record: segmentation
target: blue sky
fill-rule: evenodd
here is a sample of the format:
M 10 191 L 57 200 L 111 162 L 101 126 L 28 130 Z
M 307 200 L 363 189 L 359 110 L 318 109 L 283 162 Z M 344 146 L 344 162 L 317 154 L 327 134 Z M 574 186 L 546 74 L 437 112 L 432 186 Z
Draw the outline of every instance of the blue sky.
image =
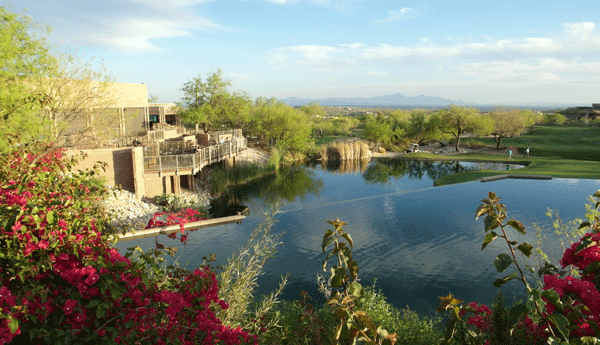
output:
M 465 3 L 448 1 L 427 3 L 387 0 L 241 0 L 77 0 L 18 0 L 5 3 L 10 11 L 19 12 L 26 8 L 33 20 L 54 27 L 50 39 L 55 43 L 72 47 L 78 55 L 103 61 L 117 82 L 146 83 L 150 94 L 157 95 L 162 102 L 180 101 L 184 83 L 199 75 L 203 76 L 220 68 L 232 82 L 234 89 L 245 91 L 252 97 L 282 98 L 370 97 L 398 93 L 408 96 L 437 96 L 457 101 L 502 105 L 550 102 L 588 104 L 600 102 L 600 5 L 577 1 L 557 3 L 503 2 L 497 5 L 482 1 Z

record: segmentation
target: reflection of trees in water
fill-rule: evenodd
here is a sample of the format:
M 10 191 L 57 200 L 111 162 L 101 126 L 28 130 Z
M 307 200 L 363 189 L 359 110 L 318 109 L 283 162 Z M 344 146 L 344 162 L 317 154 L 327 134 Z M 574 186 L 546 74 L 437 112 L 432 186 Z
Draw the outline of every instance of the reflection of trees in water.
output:
M 347 173 L 364 172 L 367 170 L 370 160 L 368 159 L 350 159 L 348 160 L 331 160 L 323 161 L 320 163 L 323 170 L 344 174 Z
M 429 179 L 434 180 L 450 175 L 475 170 L 501 170 L 505 169 L 506 164 L 492 163 L 474 163 L 454 161 L 429 161 L 407 160 L 379 159 L 371 162 L 367 169 L 363 174 L 363 176 L 367 183 L 378 184 L 386 184 L 391 178 L 398 179 L 404 176 L 413 179 L 421 179 L 426 175 Z
M 262 199 L 267 205 L 274 205 L 283 200 L 291 202 L 297 198 L 304 200 L 308 194 L 313 194 L 318 195 L 322 190 L 324 185 L 322 180 L 315 177 L 315 172 L 300 166 L 290 166 L 286 167 L 281 167 L 277 173 L 268 175 L 243 185 L 231 188 L 220 197 L 211 201 L 210 206 L 210 212 L 213 217 L 226 216 L 250 200 L 254 198 Z

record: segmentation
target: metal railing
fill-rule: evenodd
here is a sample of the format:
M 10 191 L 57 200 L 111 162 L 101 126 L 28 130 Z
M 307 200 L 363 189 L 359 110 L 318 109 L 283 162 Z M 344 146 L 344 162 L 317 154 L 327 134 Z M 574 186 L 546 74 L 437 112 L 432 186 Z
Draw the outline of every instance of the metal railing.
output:
M 194 173 L 206 165 L 218 162 L 242 151 L 247 149 L 247 140 L 243 137 L 224 143 L 197 149 L 195 153 L 166 155 L 148 156 L 144 156 L 144 172 L 158 172 L 169 171 L 190 170 Z

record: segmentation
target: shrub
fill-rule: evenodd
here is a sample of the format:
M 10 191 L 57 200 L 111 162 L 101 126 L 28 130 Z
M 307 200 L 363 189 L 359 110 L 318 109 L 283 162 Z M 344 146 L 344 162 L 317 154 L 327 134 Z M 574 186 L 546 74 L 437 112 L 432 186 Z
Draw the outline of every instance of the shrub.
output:
M 62 159 L 62 150 L 52 150 L 36 142 L 22 145 L 0 158 L 0 310 L 0 344 L 17 338 L 20 342 L 34 340 L 39 343 L 57 344 L 86 343 L 102 344 L 125 343 L 157 344 L 196 342 L 234 344 L 253 341 L 249 334 L 238 328 L 225 327 L 212 310 L 227 308 L 227 303 L 219 299 L 216 275 L 207 267 L 201 267 L 191 272 L 174 266 L 163 272 L 159 265 L 160 249 L 145 254 L 138 248 L 135 261 L 133 251 L 123 256 L 109 244 L 107 235 L 102 232 L 106 220 L 100 202 L 106 194 L 105 188 L 87 182 L 93 172 L 69 173 L 68 169 L 76 161 Z

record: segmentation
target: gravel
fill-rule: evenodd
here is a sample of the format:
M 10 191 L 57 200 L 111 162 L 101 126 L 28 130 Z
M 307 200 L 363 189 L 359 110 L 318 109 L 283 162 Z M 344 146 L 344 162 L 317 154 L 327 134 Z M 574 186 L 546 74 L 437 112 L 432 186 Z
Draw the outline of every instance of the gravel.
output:
M 163 212 L 162 207 L 156 204 L 150 198 L 143 198 L 143 200 L 137 200 L 134 193 L 128 191 L 111 188 L 110 195 L 105 202 L 106 211 L 113 215 L 113 221 L 110 225 L 118 229 L 128 228 L 143 229 L 156 212 Z M 192 202 L 200 206 L 208 207 L 212 197 L 210 193 L 210 167 L 206 167 L 195 179 L 195 191 L 183 190 L 180 196 L 186 201 Z M 248 148 L 245 153 L 240 154 L 236 161 L 240 163 L 249 162 L 262 164 L 266 164 L 269 158 L 268 154 L 261 150 L 252 148 Z

